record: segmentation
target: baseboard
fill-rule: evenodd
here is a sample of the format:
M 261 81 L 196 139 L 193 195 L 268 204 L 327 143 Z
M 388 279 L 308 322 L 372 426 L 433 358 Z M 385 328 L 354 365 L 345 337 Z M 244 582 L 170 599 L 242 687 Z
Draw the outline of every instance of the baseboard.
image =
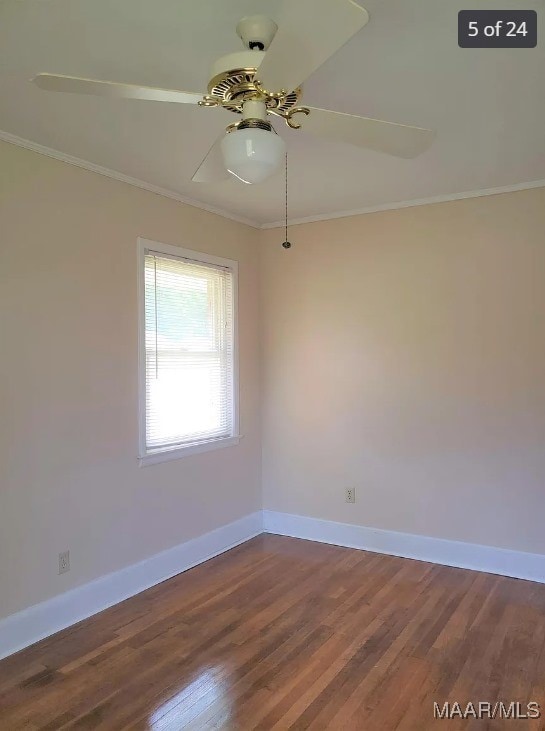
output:
M 100 578 L 21 611 L 0 621 L 0 659 L 9 655 L 143 591 L 171 577 L 189 569 L 246 541 L 262 532 L 262 513 L 259 511 L 128 567 Z
M 274 511 L 263 510 L 263 524 L 265 532 L 289 536 L 379 553 L 387 554 L 445 565 L 545 583 L 545 555 L 536 554 L 456 541 L 378 529 Z
M 446 565 L 545 583 L 545 555 L 530 553 L 379 529 L 272 511 L 264 510 L 252 514 L 121 570 L 100 578 L 21 611 L 0 621 L 0 659 L 16 652 L 30 645 L 220 554 L 262 533 L 266 532 Z

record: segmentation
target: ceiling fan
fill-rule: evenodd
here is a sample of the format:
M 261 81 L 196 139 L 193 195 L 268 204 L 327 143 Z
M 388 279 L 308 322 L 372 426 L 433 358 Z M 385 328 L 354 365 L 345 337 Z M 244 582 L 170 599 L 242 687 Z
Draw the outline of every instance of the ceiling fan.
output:
M 351 0 L 284 0 L 279 25 L 263 15 L 243 18 L 237 25 L 237 32 L 247 50 L 220 57 L 213 65 L 206 95 L 196 93 L 43 73 L 38 74 L 32 81 L 43 90 L 197 105 L 204 107 L 221 107 L 239 115 L 240 119 L 229 126 L 212 146 L 192 178 L 196 182 L 213 182 L 233 176 L 246 183 L 258 183 L 270 176 L 282 163 L 285 153 L 285 142 L 276 132 L 268 119 L 269 114 L 284 119 L 289 128 L 405 158 L 415 157 L 431 144 L 434 134 L 431 130 L 300 105 L 302 94 L 301 84 L 369 21 L 368 12 Z

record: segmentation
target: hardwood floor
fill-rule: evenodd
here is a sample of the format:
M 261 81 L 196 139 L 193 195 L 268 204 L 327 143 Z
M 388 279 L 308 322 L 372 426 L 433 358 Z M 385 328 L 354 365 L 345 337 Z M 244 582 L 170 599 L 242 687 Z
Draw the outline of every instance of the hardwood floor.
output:
M 0 729 L 22 729 L 151 729 L 158 731 L 185 729 L 338 729 L 387 730 L 545 728 L 544 720 L 433 720 L 433 703 L 499 701 L 538 702 L 545 713 L 545 585 L 272 535 L 264 535 L 0 662 Z

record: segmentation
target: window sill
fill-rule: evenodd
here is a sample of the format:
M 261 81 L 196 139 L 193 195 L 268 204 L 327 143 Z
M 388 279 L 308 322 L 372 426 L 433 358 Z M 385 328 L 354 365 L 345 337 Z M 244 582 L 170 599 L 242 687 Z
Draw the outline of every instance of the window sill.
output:
M 139 457 L 139 466 L 146 466 L 168 461 L 176 460 L 191 455 L 201 453 L 233 446 L 238 444 L 242 436 L 239 435 L 192 444 L 177 448 L 149 453 L 143 456 Z

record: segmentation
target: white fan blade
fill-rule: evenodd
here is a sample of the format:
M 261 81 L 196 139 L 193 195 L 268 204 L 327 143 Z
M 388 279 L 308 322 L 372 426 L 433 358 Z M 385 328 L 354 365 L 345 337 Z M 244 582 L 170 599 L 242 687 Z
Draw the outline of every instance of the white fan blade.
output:
M 277 92 L 283 89 L 288 92 L 294 90 L 341 47 L 368 22 L 369 16 L 366 10 L 351 0 L 284 0 L 278 23 L 279 28 L 257 72 L 257 76 L 266 91 Z
M 195 104 L 202 99 L 202 94 L 192 93 L 176 90 L 165 89 L 75 77 L 43 73 L 36 76 L 33 81 L 39 88 L 49 91 L 53 91 L 94 95 L 106 97 L 128 99 L 137 99 L 164 102 Z
M 413 158 L 425 151 L 431 144 L 435 136 L 433 131 L 426 129 L 332 111 L 310 107 L 309 116 L 297 115 L 297 121 L 301 126 L 301 130 L 318 136 L 327 138 L 405 158 Z
M 192 178 L 192 182 L 203 183 L 210 183 L 225 180 L 231 177 L 224 164 L 221 152 L 221 142 L 226 135 L 224 131 L 214 143 L 209 150 L 197 169 Z

